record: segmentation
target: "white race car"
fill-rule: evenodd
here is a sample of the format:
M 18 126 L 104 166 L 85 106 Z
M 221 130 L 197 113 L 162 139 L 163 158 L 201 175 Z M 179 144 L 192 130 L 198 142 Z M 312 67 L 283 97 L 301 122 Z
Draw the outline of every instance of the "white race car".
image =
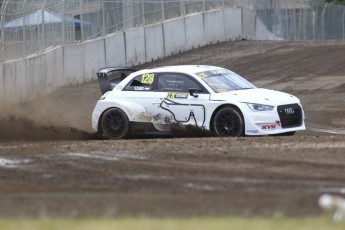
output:
M 158 132 L 163 133 L 172 132 L 178 127 L 195 127 L 199 129 L 208 131 L 222 137 L 234 137 L 246 135 L 293 135 L 296 131 L 305 130 L 305 118 L 303 109 L 299 99 L 292 95 L 277 91 L 258 88 L 237 74 L 227 69 L 213 66 L 191 65 L 183 65 L 179 66 L 170 66 L 137 71 L 130 68 L 102 68 L 97 74 L 101 91 L 103 95 L 97 103 L 93 112 L 92 119 L 93 130 L 106 138 L 115 139 L 125 138 L 140 131 L 147 133 Z

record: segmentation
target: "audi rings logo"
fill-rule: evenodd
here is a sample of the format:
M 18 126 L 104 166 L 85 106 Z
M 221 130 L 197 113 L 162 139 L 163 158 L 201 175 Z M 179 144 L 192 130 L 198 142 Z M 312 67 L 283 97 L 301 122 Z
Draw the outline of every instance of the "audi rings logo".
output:
M 284 109 L 285 113 L 286 114 L 291 115 L 289 114 L 294 114 L 295 112 L 293 108 L 286 108 Z

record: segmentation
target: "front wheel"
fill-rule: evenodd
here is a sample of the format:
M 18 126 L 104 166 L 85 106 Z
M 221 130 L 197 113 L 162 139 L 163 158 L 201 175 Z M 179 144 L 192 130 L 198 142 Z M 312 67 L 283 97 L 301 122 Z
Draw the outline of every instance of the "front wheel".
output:
M 216 113 L 213 122 L 213 127 L 215 132 L 218 136 L 225 137 L 236 137 L 243 136 L 244 132 L 244 122 L 241 114 L 237 109 L 228 106 L 221 109 Z
M 111 108 L 104 112 L 104 113 L 101 119 L 101 126 L 104 137 L 111 139 L 121 139 L 127 137 L 130 129 L 129 122 L 127 115 L 121 109 L 117 108 Z

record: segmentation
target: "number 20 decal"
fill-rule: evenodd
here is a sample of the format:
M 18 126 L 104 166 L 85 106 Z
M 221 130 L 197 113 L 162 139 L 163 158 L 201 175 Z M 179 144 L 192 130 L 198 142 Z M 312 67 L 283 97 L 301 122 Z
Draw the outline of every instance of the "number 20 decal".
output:
M 141 82 L 145 84 L 149 84 L 152 85 L 154 81 L 155 75 L 153 74 L 144 74 L 143 73 Z

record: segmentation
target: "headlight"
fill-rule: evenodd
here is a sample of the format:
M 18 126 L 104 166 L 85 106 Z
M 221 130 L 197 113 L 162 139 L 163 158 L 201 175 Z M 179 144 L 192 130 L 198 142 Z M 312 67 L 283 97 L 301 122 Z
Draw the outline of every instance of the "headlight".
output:
M 274 106 L 260 104 L 246 103 L 249 108 L 253 111 L 255 112 L 262 111 L 272 111 L 274 108 Z

